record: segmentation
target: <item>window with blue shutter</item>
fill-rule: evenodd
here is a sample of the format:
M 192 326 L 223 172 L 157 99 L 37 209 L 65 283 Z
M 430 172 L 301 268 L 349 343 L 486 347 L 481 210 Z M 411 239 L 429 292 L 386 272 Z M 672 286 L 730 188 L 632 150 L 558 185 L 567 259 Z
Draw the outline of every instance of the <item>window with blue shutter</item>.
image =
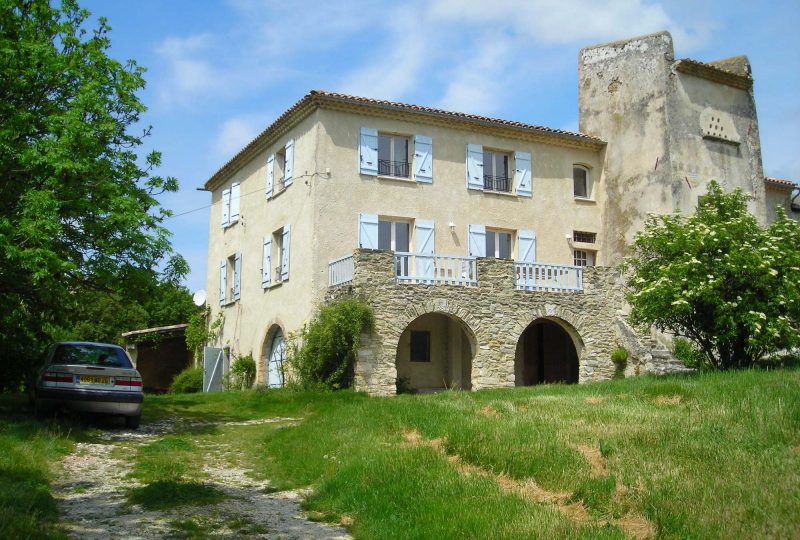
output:
M 359 214 L 359 247 L 366 249 L 379 249 L 378 238 L 378 225 L 379 219 L 377 214 Z
M 270 270 L 271 266 L 272 237 L 269 235 L 264 237 L 263 242 L 262 265 L 262 288 L 266 288 L 270 286 L 270 282 L 271 274 Z
M 414 139 L 414 156 L 413 163 L 414 177 L 417 182 L 424 183 L 432 183 L 433 179 L 432 162 L 432 138 L 421 135 L 416 135 Z
M 288 281 L 289 277 L 290 249 L 290 225 L 286 224 L 283 228 L 282 232 L 281 253 L 281 281 Z
M 468 144 L 466 147 L 466 177 L 468 189 L 484 190 L 484 179 L 483 149 L 482 145 Z
M 486 230 L 484 225 L 474 224 L 470 224 L 468 229 L 469 255 L 479 257 L 486 257 Z
M 229 224 L 233 224 L 234 222 L 238 221 L 240 213 L 240 200 L 241 194 L 240 183 L 236 183 L 232 184 L 231 188 L 230 201 L 230 211 Z
M 221 223 L 223 227 L 227 226 L 230 222 L 230 213 L 231 193 L 231 189 L 226 189 L 222 191 L 221 204 Z
M 533 263 L 536 261 L 536 237 L 534 231 L 526 230 L 519 230 L 517 234 L 518 254 L 518 262 Z
M 274 155 L 270 155 L 267 160 L 266 192 L 267 199 L 269 199 L 273 196 L 274 176 L 274 165 L 275 157 Z
M 223 260 L 220 264 L 220 292 L 219 290 L 220 298 L 220 305 L 225 305 L 227 296 L 226 297 L 227 278 L 226 280 L 227 268 L 227 261 Z
M 531 197 L 532 193 L 531 154 L 527 152 L 515 152 L 514 156 L 515 160 L 515 176 L 514 178 L 516 194 L 520 196 Z
M 284 189 L 292 184 L 293 180 L 294 151 L 294 139 L 290 139 L 287 143 L 284 150 Z
M 239 300 L 241 295 L 241 266 L 242 260 L 241 253 L 236 253 L 233 257 L 233 284 L 232 297 L 234 301 Z
M 360 128 L 359 159 L 359 169 L 361 174 L 373 176 L 377 176 L 378 172 L 378 133 L 376 129 L 370 128 Z
M 415 245 L 417 256 L 417 276 L 432 279 L 434 278 L 434 271 L 435 235 L 434 222 L 429 220 L 418 220 L 415 221 Z

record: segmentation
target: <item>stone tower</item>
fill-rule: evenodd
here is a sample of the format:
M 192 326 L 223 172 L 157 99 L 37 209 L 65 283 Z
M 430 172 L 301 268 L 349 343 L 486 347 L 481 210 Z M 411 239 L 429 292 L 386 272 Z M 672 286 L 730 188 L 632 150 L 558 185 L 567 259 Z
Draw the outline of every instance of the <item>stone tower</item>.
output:
M 715 178 L 727 191 L 739 187 L 751 194 L 750 211 L 763 223 L 766 219 L 764 178 L 750 64 L 744 56 L 706 63 L 685 59 L 675 61 L 672 37 L 667 31 L 654 34 L 585 48 L 579 53 L 579 97 L 580 131 L 604 139 L 607 143 L 602 185 L 605 190 L 603 240 L 607 250 L 607 264 L 614 264 L 625 254 L 636 232 L 641 230 L 647 213 L 693 212 L 709 181 Z

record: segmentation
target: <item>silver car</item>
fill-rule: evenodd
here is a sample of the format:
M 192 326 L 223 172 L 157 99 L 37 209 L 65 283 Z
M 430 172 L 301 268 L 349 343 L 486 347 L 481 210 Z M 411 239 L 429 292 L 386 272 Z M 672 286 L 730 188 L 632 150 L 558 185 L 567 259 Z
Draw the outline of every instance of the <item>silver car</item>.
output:
M 36 382 L 35 399 L 37 414 L 45 414 L 60 406 L 78 411 L 96 413 L 124 415 L 127 427 L 135 429 L 139 426 L 143 401 L 142 378 L 123 349 L 117 345 L 86 342 L 60 342 L 52 346 L 48 351 L 43 369 Z

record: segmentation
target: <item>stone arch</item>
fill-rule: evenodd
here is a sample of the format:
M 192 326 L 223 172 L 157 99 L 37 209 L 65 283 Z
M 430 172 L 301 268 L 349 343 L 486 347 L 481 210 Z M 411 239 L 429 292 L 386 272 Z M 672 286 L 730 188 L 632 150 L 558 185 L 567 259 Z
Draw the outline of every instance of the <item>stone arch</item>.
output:
M 478 343 L 475 333 L 467 322 L 463 318 L 468 312 L 453 304 L 439 301 L 432 301 L 408 308 L 389 341 L 394 345 L 394 363 L 397 375 L 397 392 L 409 390 L 427 392 L 448 389 L 463 389 L 468 390 L 472 388 L 472 364 L 478 348 Z
M 518 333 L 514 360 L 515 385 L 520 386 L 551 382 L 576 383 L 580 380 L 586 348 L 580 332 L 571 321 L 580 321 L 566 310 L 546 309 L 538 310 Z
M 284 365 L 286 345 L 286 334 L 283 323 L 276 320 L 271 322 L 267 326 L 261 344 L 261 351 L 260 360 L 258 365 L 259 379 L 259 383 L 271 387 L 282 387 L 284 384 Z

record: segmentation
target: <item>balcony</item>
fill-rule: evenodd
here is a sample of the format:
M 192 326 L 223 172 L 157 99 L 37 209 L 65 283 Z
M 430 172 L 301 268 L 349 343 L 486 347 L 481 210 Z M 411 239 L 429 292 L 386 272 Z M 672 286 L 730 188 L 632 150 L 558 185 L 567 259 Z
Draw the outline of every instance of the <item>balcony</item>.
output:
M 406 161 L 395 161 L 383 159 L 378 159 L 378 175 L 385 176 L 389 176 L 405 178 L 409 178 L 409 163 Z
M 560 292 L 575 293 L 584 291 L 584 268 L 579 266 L 516 262 L 502 259 L 479 259 L 475 257 L 398 252 L 359 250 L 356 254 L 339 258 L 329 263 L 329 287 L 335 287 L 352 284 L 358 279 L 362 285 L 370 286 L 371 278 L 379 273 L 385 281 L 392 280 L 398 284 L 473 287 L 483 286 L 512 288 L 519 291 L 538 292 Z M 374 253 L 365 259 L 364 254 Z M 479 267 L 483 277 L 478 275 Z
M 484 190 L 490 191 L 511 193 L 511 180 L 506 176 L 502 176 L 484 175 Z

